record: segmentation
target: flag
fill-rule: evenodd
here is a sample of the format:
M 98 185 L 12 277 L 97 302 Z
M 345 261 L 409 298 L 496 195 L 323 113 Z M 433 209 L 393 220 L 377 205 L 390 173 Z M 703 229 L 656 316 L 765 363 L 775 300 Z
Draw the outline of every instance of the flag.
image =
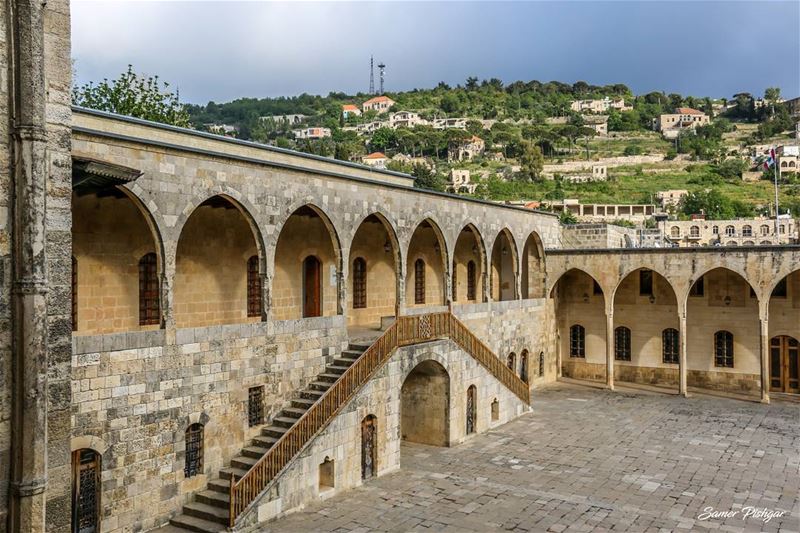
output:
M 763 164 L 764 166 L 764 170 L 768 170 L 771 168 L 775 167 L 776 161 L 775 152 L 774 148 L 771 148 L 769 152 L 769 157 L 765 160 Z

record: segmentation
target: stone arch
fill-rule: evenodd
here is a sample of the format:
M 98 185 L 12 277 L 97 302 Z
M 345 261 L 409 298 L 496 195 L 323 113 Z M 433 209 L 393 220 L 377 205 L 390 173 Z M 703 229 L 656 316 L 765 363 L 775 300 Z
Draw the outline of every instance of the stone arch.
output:
M 453 264 L 451 268 L 453 284 L 452 291 L 452 300 L 459 303 L 464 302 L 481 302 L 486 301 L 487 295 L 485 290 L 487 274 L 487 255 L 483 237 L 477 227 L 472 223 L 466 223 L 456 237 L 453 252 Z M 470 262 L 474 262 L 474 280 L 470 280 L 471 272 Z M 474 294 L 474 298 L 470 298 L 471 289 Z M 474 283 L 474 287 L 470 286 Z
M 515 239 L 513 235 L 506 227 L 498 232 L 493 245 L 491 254 L 490 281 L 492 299 L 499 301 L 518 299 L 518 291 L 517 282 L 519 271 L 519 257 Z
M 347 299 L 348 325 L 379 327 L 384 317 L 395 316 L 398 303 L 400 299 L 401 254 L 399 242 L 394 229 L 383 214 L 376 212 L 362 218 L 355 228 L 350 241 L 348 264 Z M 358 259 L 364 262 L 365 273 L 355 272 L 352 267 Z M 357 287 L 363 290 L 363 303 L 355 294 Z M 393 285 L 386 283 L 391 279 L 395 280 Z M 356 275 L 363 278 L 356 281 Z
M 433 359 L 425 359 L 417 364 L 405 377 L 401 389 L 401 438 L 408 441 L 438 446 L 448 446 L 450 441 L 450 375 L 444 366 Z
M 408 242 L 406 257 L 406 305 L 410 307 L 425 305 L 444 305 L 448 300 L 449 291 L 448 284 L 448 261 L 447 243 L 439 225 L 432 218 L 425 218 L 417 224 Z M 420 277 L 416 268 L 420 259 L 423 263 L 424 281 L 420 288 Z M 424 297 L 420 301 L 420 290 Z
M 181 226 L 175 250 L 174 308 L 173 313 L 176 325 L 180 327 L 194 327 L 258 321 L 261 317 L 247 318 L 247 261 L 254 255 L 259 255 L 262 274 L 264 251 L 258 228 L 250 212 L 235 199 L 227 195 L 220 194 L 208 197 L 192 211 Z
M 521 261 L 521 295 L 522 299 L 535 298 L 542 298 L 546 297 L 546 262 L 543 244 L 540 236 L 536 231 L 532 231 L 525 240 Z M 531 267 L 535 264 L 535 268 Z
M 74 452 L 83 449 L 90 449 L 96 452 L 102 456 L 109 449 L 109 445 L 104 440 L 99 437 L 91 435 L 83 435 L 72 437 L 70 441 L 70 451 Z
M 276 320 L 298 319 L 304 316 L 312 316 L 304 312 L 304 308 L 308 303 L 309 293 L 304 290 L 304 286 L 308 285 L 307 273 L 302 266 L 308 257 L 316 257 L 319 261 L 320 270 L 316 273 L 319 290 L 319 310 L 321 316 L 331 316 L 343 313 L 343 279 L 344 273 L 341 244 L 338 234 L 329 216 L 316 205 L 307 203 L 299 206 L 280 224 L 275 243 L 270 252 L 270 262 L 273 266 L 270 291 L 271 311 Z
M 616 297 L 616 293 L 625 280 L 634 273 L 641 270 L 651 270 L 661 279 L 667 284 L 678 302 L 678 288 L 674 286 L 673 282 L 661 268 L 655 266 L 649 262 L 642 262 L 644 263 L 637 264 L 627 269 L 620 275 L 616 284 L 610 292 L 609 298 L 612 303 Z
M 158 288 L 155 292 L 158 306 L 155 323 L 151 320 L 141 321 L 139 309 L 141 300 L 139 279 L 140 273 L 139 263 L 142 257 L 151 253 L 155 253 L 157 273 L 154 277 L 160 281 L 165 272 L 165 246 L 160 227 L 150 211 L 138 197 L 125 187 L 114 186 L 95 190 L 73 191 L 71 199 L 72 209 L 72 254 L 77 263 L 75 304 L 77 324 L 74 330 L 80 333 L 102 334 L 158 328 L 163 322 L 165 304 Z

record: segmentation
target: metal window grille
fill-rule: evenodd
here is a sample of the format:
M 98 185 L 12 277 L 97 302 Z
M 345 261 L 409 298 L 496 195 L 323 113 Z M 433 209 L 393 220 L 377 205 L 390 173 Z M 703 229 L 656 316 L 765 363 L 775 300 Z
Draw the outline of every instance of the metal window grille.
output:
M 538 367 L 539 372 L 539 376 L 543 376 L 544 374 L 544 353 L 540 351 L 539 358 L 539 369 Z
M 259 259 L 257 255 L 249 257 L 247 264 L 247 317 L 260 317 L 262 313 L 261 282 L 259 267 Z
M 662 333 L 662 342 L 663 362 L 675 364 L 679 363 L 679 335 L 677 330 L 673 328 L 667 328 Z
M 629 328 L 625 327 L 619 327 L 615 329 L 615 360 L 631 361 L 631 338 L 630 340 L 631 333 Z
M 367 294 L 366 263 L 365 259 L 359 257 L 354 260 L 353 267 L 353 308 L 356 309 L 367 308 Z
M 721 367 L 734 368 L 734 358 L 733 335 L 727 331 L 717 331 L 714 336 L 715 344 L 715 366 Z
M 425 304 L 425 262 L 421 259 L 417 259 L 415 263 L 415 304 Z
M 570 329 L 570 357 L 585 357 L 585 330 L 583 326 L 579 325 L 573 325 Z
M 99 522 L 100 468 L 100 455 L 92 449 L 81 449 L 73 455 L 74 474 L 72 531 L 79 533 L 93 533 L 98 530 Z
M 203 463 L 203 424 L 196 423 L 189 426 L 186 431 L 185 436 L 185 460 L 184 475 L 188 478 L 202 473 Z
M 157 257 L 155 253 L 147 253 L 139 261 L 138 267 L 139 273 L 139 325 L 151 325 L 160 323 L 159 283 L 158 279 L 157 262 Z
M 264 418 L 263 385 L 249 388 L 248 395 L 248 422 L 250 427 L 251 427 L 263 424 Z
M 476 387 L 472 384 L 467 391 L 466 416 L 466 433 L 471 434 L 475 432 L 475 417 Z

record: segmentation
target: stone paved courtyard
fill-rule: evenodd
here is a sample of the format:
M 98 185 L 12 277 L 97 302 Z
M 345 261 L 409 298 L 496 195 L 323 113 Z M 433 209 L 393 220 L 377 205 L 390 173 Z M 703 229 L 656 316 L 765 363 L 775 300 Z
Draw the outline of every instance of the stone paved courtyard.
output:
M 261 529 L 276 532 L 329 531 L 618 531 L 800 531 L 800 473 L 800 404 L 781 400 L 768 405 L 728 399 L 696 396 L 688 398 L 631 390 L 613 392 L 561 383 L 534 393 L 535 411 L 450 449 L 407 444 L 403 449 L 401 471 L 373 480 L 360 488 L 317 503 Z M 787 512 L 766 522 L 752 516 L 745 518 L 742 509 L 749 506 Z M 737 511 L 733 517 L 698 519 L 707 506 L 717 511 Z

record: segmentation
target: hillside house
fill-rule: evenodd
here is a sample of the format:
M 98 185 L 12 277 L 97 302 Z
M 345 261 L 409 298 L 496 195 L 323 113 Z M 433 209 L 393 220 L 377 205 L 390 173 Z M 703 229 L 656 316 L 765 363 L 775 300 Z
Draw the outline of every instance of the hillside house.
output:
M 468 161 L 479 155 L 483 154 L 485 147 L 485 142 L 480 138 L 473 135 L 472 137 L 463 141 L 457 141 L 451 142 L 448 148 L 448 160 L 453 161 Z
M 656 198 L 658 201 L 661 208 L 666 209 L 669 207 L 677 207 L 685 196 L 688 194 L 688 190 L 666 190 L 656 192 Z
M 584 126 L 593 130 L 597 136 L 608 136 L 608 115 L 586 115 L 588 116 L 583 116 Z
M 603 113 L 615 109 L 621 111 L 625 111 L 633 108 L 625 105 L 624 99 L 615 99 L 613 100 L 608 97 L 601 99 L 593 99 L 573 101 L 570 106 L 571 111 L 582 113 L 586 112 L 591 113 Z
M 447 185 L 447 191 L 457 193 L 466 193 L 473 194 L 478 184 L 471 181 L 471 174 L 469 170 L 465 169 L 452 169 L 449 178 Z
M 328 137 L 331 137 L 331 131 L 329 128 L 315 127 L 308 128 L 298 129 L 292 132 L 296 139 L 320 139 Z
M 389 159 L 386 155 L 381 152 L 374 152 L 367 155 L 362 156 L 361 160 L 362 164 L 375 168 L 380 169 L 385 169 Z
M 352 104 L 343 104 L 342 107 L 342 115 L 345 120 L 353 116 L 360 116 L 362 113 L 360 109 L 356 105 Z
M 675 113 L 660 115 L 658 119 L 654 119 L 654 129 L 662 133 L 665 138 L 670 139 L 676 138 L 681 131 L 707 125 L 710 123 L 710 117 L 706 114 L 698 110 L 691 108 L 677 108 Z
M 389 97 L 381 95 L 372 98 L 366 101 L 362 105 L 362 112 L 373 111 L 379 114 L 381 114 L 389 111 L 390 109 L 396 102 Z

